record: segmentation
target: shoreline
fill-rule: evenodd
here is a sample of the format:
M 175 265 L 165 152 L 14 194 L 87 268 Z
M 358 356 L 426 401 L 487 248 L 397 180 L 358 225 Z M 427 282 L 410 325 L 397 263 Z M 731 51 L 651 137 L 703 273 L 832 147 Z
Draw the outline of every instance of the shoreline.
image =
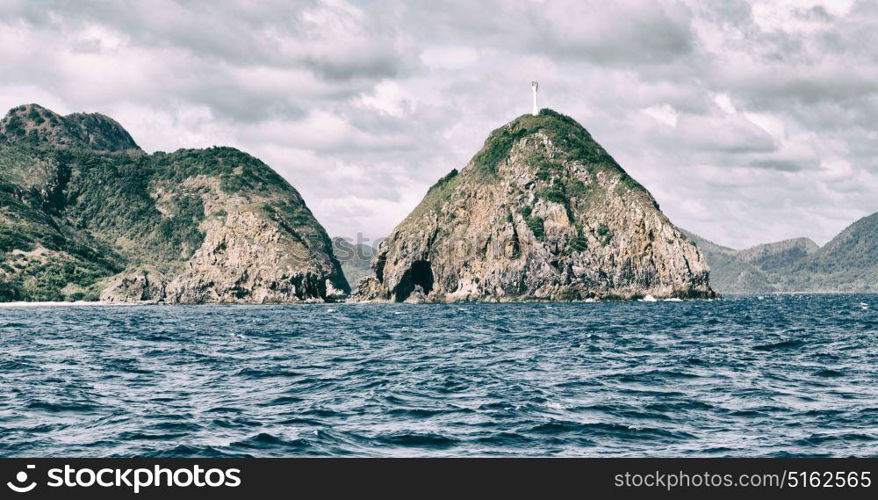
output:
M 15 301 L 11 302 L 0 302 L 0 308 L 7 307 L 78 307 L 99 306 L 103 307 L 110 306 L 128 306 L 149 305 L 151 304 L 133 303 L 117 303 L 94 301 Z
M 878 292 L 858 292 L 846 291 L 844 292 L 780 292 L 757 294 L 726 294 L 723 298 L 701 299 L 656 298 L 585 300 L 565 301 L 541 300 L 506 301 L 471 301 L 449 302 L 423 302 L 417 303 L 355 300 L 351 301 L 319 302 L 260 303 L 172 303 L 138 302 L 71 301 L 24 301 L 0 302 L 0 308 L 57 307 L 105 307 L 170 306 L 287 306 L 365 304 L 450 305 L 473 304 L 532 304 L 619 303 L 706 302 L 718 302 L 726 298 L 738 298 L 747 297 L 760 298 L 772 296 L 831 295 L 878 295 Z

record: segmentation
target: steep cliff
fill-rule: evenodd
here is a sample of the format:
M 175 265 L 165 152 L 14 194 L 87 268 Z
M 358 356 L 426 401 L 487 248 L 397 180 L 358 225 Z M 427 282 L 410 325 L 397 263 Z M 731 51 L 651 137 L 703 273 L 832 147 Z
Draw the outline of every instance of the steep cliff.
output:
M 358 299 L 392 301 L 454 301 L 583 300 L 593 298 L 635 298 L 651 295 L 657 298 L 707 298 L 716 296 L 708 284 L 708 268 L 696 246 L 668 221 L 648 191 L 628 175 L 579 123 L 552 110 L 542 110 L 538 116 L 525 115 L 492 132 L 483 147 L 460 172 L 452 171 L 433 186 L 415 210 L 384 240 L 371 264 L 373 274 L 359 283 Z
M 296 190 L 263 162 L 231 147 L 145 154 L 117 122 L 101 115 L 76 114 L 62 117 L 34 104 L 13 109 L 0 124 L 0 300 L 102 300 L 114 302 L 143 301 L 169 303 L 251 303 L 335 300 L 350 290 L 332 250 L 331 242 Z

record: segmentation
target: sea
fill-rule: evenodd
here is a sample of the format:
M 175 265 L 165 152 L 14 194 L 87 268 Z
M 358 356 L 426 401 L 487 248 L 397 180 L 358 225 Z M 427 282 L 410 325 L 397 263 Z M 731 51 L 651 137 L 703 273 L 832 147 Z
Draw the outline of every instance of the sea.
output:
M 269 306 L 189 306 L 15 305 L 0 307 L 0 457 L 407 457 L 530 456 L 553 457 L 873 457 L 878 456 L 878 295 L 837 294 L 730 297 L 714 301 L 487 304 L 322 304 Z

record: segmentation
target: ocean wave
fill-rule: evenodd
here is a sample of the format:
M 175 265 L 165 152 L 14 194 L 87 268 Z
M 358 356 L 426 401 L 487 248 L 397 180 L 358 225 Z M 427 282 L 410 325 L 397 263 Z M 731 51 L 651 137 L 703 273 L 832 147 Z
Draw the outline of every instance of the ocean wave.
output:
M 736 297 L 716 302 L 563 304 L 465 304 L 410 307 L 381 304 L 334 304 L 328 307 L 267 306 L 3 307 L 0 313 L 0 456 L 278 457 L 291 456 L 878 456 L 878 324 L 873 309 L 861 310 L 860 303 L 875 304 L 875 296 L 817 295 L 811 296 Z

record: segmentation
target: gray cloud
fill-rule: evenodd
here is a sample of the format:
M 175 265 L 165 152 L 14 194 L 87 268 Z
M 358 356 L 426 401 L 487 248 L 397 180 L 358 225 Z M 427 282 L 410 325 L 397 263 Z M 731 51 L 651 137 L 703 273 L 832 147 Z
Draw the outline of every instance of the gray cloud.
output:
M 825 241 L 856 218 L 878 210 L 878 134 L 874 126 L 878 117 L 878 4 L 858 0 L 502 1 L 440 0 L 414 3 L 397 0 L 229 1 L 185 0 L 128 1 L 8 0 L 0 12 L 0 106 L 36 101 L 62 112 L 99 111 L 116 117 L 146 149 L 159 150 L 226 144 L 244 149 L 272 165 L 296 186 L 331 234 L 385 236 L 442 174 L 465 165 L 492 129 L 529 110 L 529 81 L 541 80 L 541 103 L 579 119 L 628 171 L 650 189 L 675 223 L 736 248 L 799 235 Z

